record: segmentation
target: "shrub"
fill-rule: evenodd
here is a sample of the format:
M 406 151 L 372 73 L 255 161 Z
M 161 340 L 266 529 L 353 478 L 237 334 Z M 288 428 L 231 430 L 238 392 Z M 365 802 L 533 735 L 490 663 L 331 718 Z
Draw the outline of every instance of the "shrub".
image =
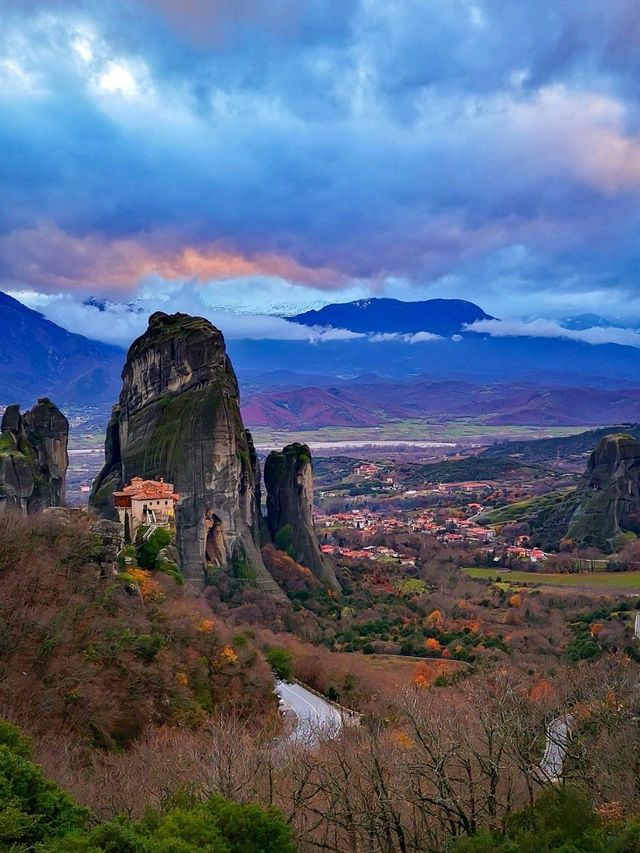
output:
M 70 795 L 45 778 L 40 768 L 29 760 L 30 742 L 14 727 L 0 720 L 0 851 L 19 853 L 36 849 L 41 853 L 256 853 L 295 853 L 291 832 L 280 813 L 274 809 L 265 810 L 255 805 L 241 805 L 216 796 L 202 802 L 187 794 L 175 797 L 173 803 L 160 812 L 149 810 L 141 822 L 120 817 L 87 830 L 88 811 L 75 803 Z
M 151 569 L 155 569 L 158 555 L 160 551 L 171 543 L 172 537 L 170 531 L 163 528 L 158 528 L 140 547 L 137 552 L 138 563 L 142 568 Z
M 70 831 L 84 825 L 88 815 L 87 810 L 75 804 L 71 797 L 54 783 L 45 778 L 40 768 L 30 760 L 31 748 L 30 743 L 16 728 L 5 722 L 0 722 L 0 850 L 15 851 L 30 849 L 36 844 L 47 839 L 64 835 Z
M 293 531 L 291 525 L 286 524 L 277 531 L 274 539 L 274 543 L 277 549 L 286 553 L 291 557 L 294 557 L 293 540 Z
M 291 832 L 279 812 L 274 809 L 265 810 L 255 805 L 243 805 L 215 797 L 205 802 L 190 802 L 187 796 L 185 804 L 172 806 L 160 812 L 148 811 L 142 821 L 131 821 L 121 816 L 88 832 L 76 831 L 39 848 L 42 853 L 257 853 L 295 853 Z
M 155 633 L 153 634 L 140 634 L 135 639 L 133 648 L 137 657 L 147 663 L 151 662 L 166 642 L 162 635 Z
M 575 853 L 607 853 L 614 850 L 633 850 L 633 847 L 618 847 L 613 837 L 602 827 L 587 798 L 581 791 L 568 786 L 563 788 L 545 791 L 538 799 L 532 808 L 512 815 L 507 822 L 505 834 L 484 832 L 472 838 L 459 841 L 452 849 L 457 853 L 527 853 L 542 853 L 559 850 Z
M 276 677 L 285 682 L 291 682 L 294 678 L 291 652 L 286 649 L 281 647 L 272 647 L 267 649 L 266 654 L 266 658 Z

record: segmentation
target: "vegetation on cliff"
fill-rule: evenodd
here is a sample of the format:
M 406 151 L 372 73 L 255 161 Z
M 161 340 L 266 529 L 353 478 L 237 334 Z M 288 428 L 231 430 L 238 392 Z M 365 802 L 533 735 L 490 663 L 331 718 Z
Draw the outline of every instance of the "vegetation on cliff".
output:
M 314 529 L 312 513 L 313 499 L 313 468 L 309 446 L 298 443 L 292 443 L 281 450 L 271 452 L 265 462 L 264 477 L 267 494 L 267 524 L 275 546 L 297 562 L 308 568 L 325 584 L 336 590 L 340 589 L 333 567 L 326 557 L 321 552 Z
M 484 524 L 500 524 L 523 521 L 528 523 L 534 542 L 547 549 L 593 547 L 605 553 L 616 552 L 635 539 L 640 532 L 640 440 L 625 433 L 606 433 L 589 458 L 585 472 L 576 488 L 553 492 L 523 501 L 512 503 L 484 513 L 480 520 Z
M 633 853 L 640 848 L 640 816 L 623 817 L 615 806 L 598 812 L 594 810 L 585 791 L 579 787 L 567 786 L 556 791 L 548 790 L 528 809 L 511 815 L 502 831 L 480 832 L 476 836 L 458 841 L 452 848 L 453 853 L 535 853 L 549 853 L 553 851 L 564 851 L 572 853 Z
M 28 719 L 32 728 L 72 732 L 89 743 L 108 748 L 125 745 L 151 727 L 161 725 L 197 727 L 223 708 L 261 717 L 276 710 L 269 668 L 250 642 L 237 649 L 225 624 L 213 617 L 205 602 L 188 598 L 170 576 L 134 568 L 101 579 L 94 559 L 95 543 L 84 519 L 63 523 L 51 519 L 25 520 L 12 515 L 0 519 L 0 654 L 0 704 L 20 718 Z

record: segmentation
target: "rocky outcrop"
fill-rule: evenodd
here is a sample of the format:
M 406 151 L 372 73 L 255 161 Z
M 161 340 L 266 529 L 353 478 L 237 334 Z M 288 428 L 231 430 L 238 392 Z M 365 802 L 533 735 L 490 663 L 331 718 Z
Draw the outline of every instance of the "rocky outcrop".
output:
M 106 517 L 114 517 L 111 494 L 135 476 L 150 479 L 162 477 L 173 483 L 180 498 L 176 508 L 177 544 L 184 580 L 201 586 L 207 575 L 223 568 L 272 591 L 280 591 L 263 564 L 259 549 L 259 507 L 256 502 L 255 454 L 240 417 L 238 384 L 226 351 L 222 333 L 204 318 L 158 312 L 150 317 L 147 331 L 131 345 L 122 376 L 122 390 L 107 430 L 104 467 L 94 484 L 90 504 Z
M 68 463 L 67 447 L 69 426 L 66 418 L 54 404 L 44 397 L 29 411 L 22 415 L 18 405 L 10 405 L 4 413 L 0 428 L 0 508 L 12 508 L 31 513 L 63 505 L 65 497 L 65 480 Z
M 105 519 L 100 519 L 91 524 L 91 534 L 93 542 L 92 555 L 92 560 L 99 568 L 100 577 L 109 578 L 118 571 L 118 556 L 123 546 L 123 539 L 121 527 L 119 523 Z
M 277 548 L 286 552 L 296 561 L 311 570 L 315 576 L 325 584 L 335 589 L 340 589 L 333 567 L 321 551 L 314 531 L 312 515 L 313 499 L 313 470 L 310 449 L 305 444 L 294 443 L 284 447 L 282 451 L 275 451 L 269 454 L 265 464 L 264 475 L 267 492 L 267 521 L 270 533 Z
M 619 433 L 606 436 L 592 453 L 581 483 L 572 499 L 576 505 L 571 517 L 566 537 L 579 545 L 593 545 L 604 550 L 614 550 L 622 545 L 631 535 L 640 533 L 640 441 L 627 434 Z

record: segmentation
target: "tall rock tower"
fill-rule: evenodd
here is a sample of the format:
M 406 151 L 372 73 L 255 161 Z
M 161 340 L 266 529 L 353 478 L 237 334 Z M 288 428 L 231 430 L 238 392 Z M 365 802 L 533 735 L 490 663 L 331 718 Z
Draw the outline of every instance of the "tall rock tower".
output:
M 640 533 L 640 441 L 627 434 L 619 433 L 605 436 L 590 456 L 586 471 L 573 499 L 577 505 L 571 517 L 567 534 L 568 538 L 583 546 L 592 545 L 606 551 L 617 550 L 632 538 Z
M 65 480 L 68 463 L 67 451 L 69 424 L 62 412 L 47 398 L 41 398 L 31 410 L 21 415 L 18 404 L 8 406 L 3 416 L 0 429 L 0 508 L 7 507 L 31 513 L 50 507 L 63 506 L 65 498 Z
M 123 387 L 107 429 L 104 466 L 94 484 L 90 504 L 103 515 L 114 518 L 111 496 L 135 475 L 147 479 L 161 478 L 173 482 L 180 497 L 176 510 L 177 541 L 183 575 L 193 585 L 203 585 L 206 575 L 220 568 L 250 580 L 265 589 L 280 592 L 262 562 L 259 547 L 259 508 L 256 504 L 255 453 L 240 416 L 238 383 L 226 352 L 223 334 L 204 318 L 158 312 L 150 316 L 148 330 L 131 345 L 122 375 Z
M 312 515 L 313 497 L 313 468 L 309 446 L 298 443 L 294 443 L 284 447 L 282 451 L 273 451 L 266 459 L 264 476 L 267 493 L 267 523 L 276 547 L 288 551 L 295 560 L 310 569 L 322 582 L 336 590 L 340 589 L 333 567 L 321 551 L 314 531 Z

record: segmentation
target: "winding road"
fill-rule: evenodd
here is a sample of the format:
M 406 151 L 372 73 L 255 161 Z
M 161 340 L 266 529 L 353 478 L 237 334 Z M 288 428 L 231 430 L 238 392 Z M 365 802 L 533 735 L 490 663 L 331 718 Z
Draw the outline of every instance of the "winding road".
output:
M 298 684 L 276 681 L 276 690 L 283 710 L 295 713 L 296 721 L 290 736 L 291 741 L 310 743 L 316 741 L 319 733 L 325 734 L 331 737 L 337 735 L 343 726 L 342 715 L 338 709 L 325 700 Z
M 547 730 L 547 737 L 544 757 L 540 765 L 540 770 L 546 779 L 553 781 L 561 778 L 564 764 L 571 736 L 571 728 L 573 717 L 567 714 L 552 721 Z
M 359 715 L 354 712 L 341 711 L 329 702 L 297 683 L 288 683 L 276 680 L 275 691 L 280 700 L 281 709 L 293 716 L 295 721 L 288 738 L 291 742 L 311 746 L 318 742 L 319 736 L 336 737 L 345 725 L 358 725 Z M 561 779 L 571 737 L 571 729 L 574 717 L 570 714 L 565 714 L 551 721 L 547 729 L 545 752 L 538 770 L 547 782 Z

